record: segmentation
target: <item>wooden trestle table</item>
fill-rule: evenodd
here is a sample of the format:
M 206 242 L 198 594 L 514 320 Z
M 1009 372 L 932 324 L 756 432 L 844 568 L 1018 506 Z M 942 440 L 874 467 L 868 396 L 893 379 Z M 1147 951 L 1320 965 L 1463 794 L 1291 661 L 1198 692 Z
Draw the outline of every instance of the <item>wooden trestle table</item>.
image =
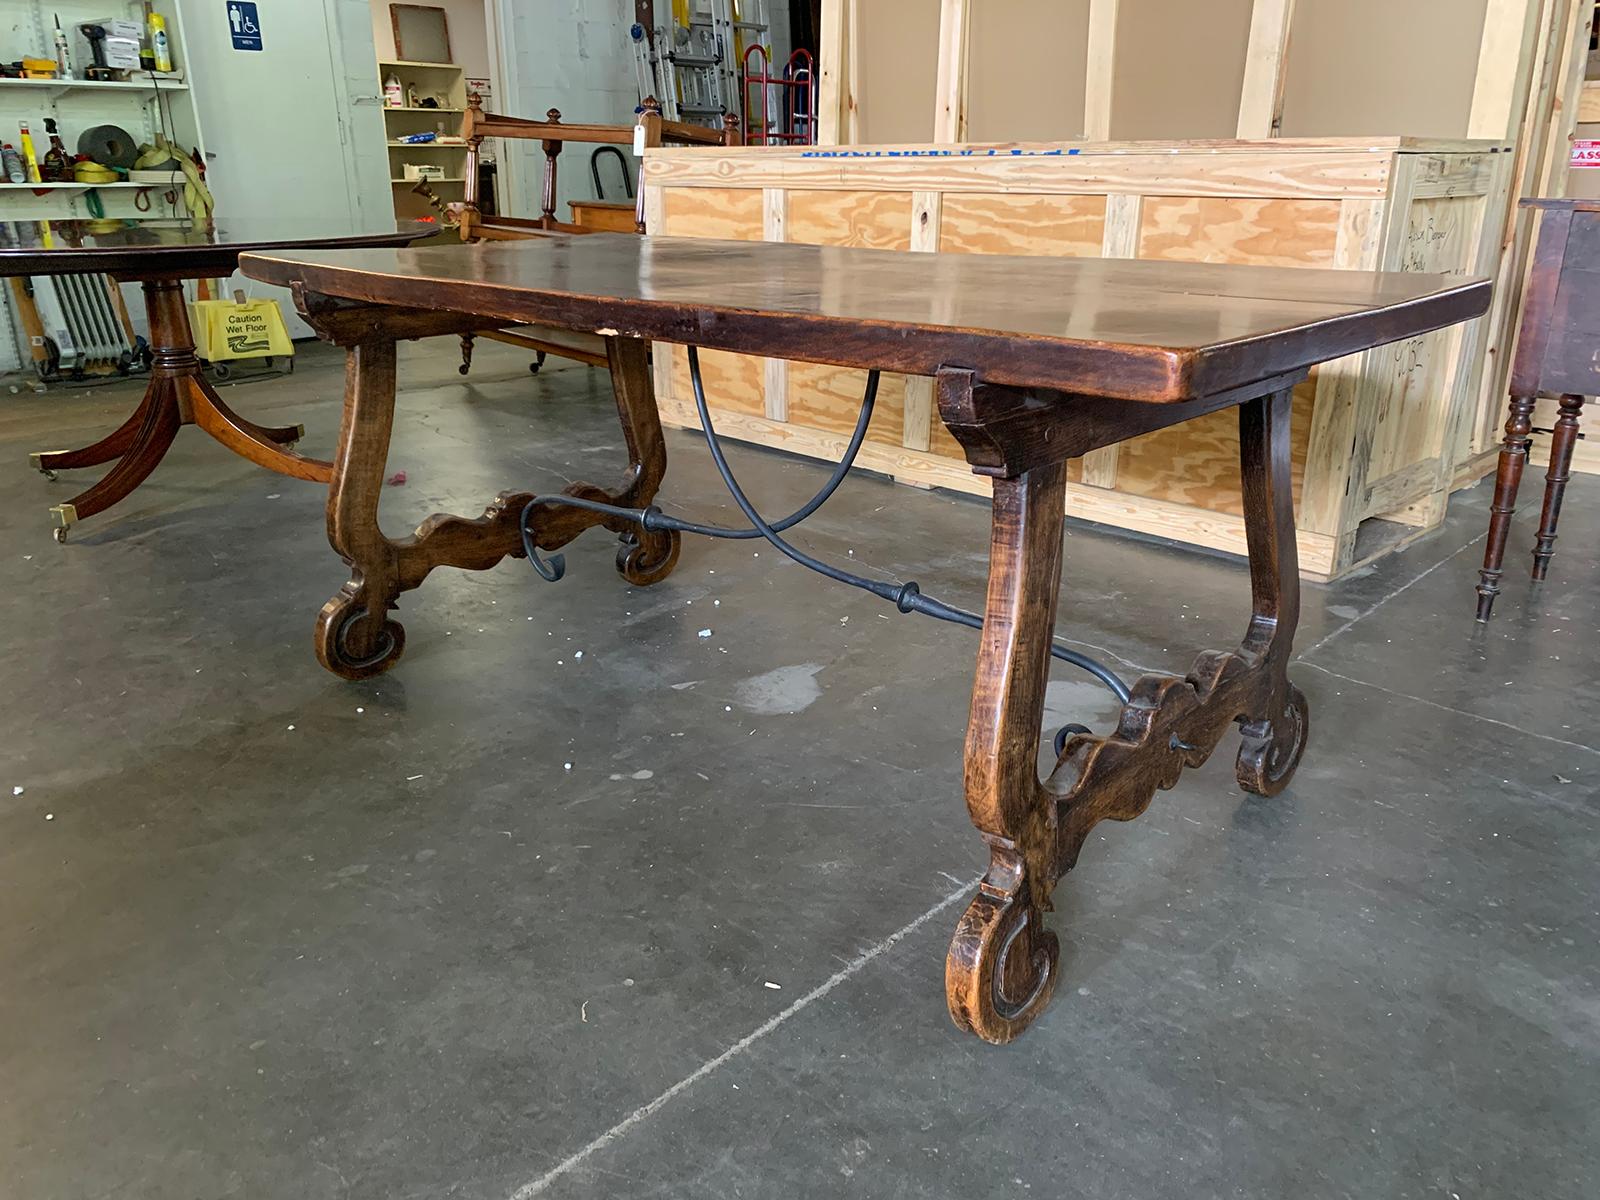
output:
M 57 471 L 116 463 L 101 480 L 69 501 L 52 507 L 57 541 L 64 541 L 72 523 L 110 508 L 137 488 L 162 460 L 182 425 L 194 424 L 235 453 L 279 474 L 322 483 L 331 477 L 331 464 L 294 453 L 289 447 L 303 435 L 302 426 L 263 427 L 234 412 L 205 379 L 198 360 L 182 288 L 183 280 L 229 277 L 244 250 L 312 246 L 401 246 L 438 231 L 435 225 L 404 221 L 398 228 L 355 234 L 334 223 L 294 220 L 222 221 L 198 218 L 18 221 L 0 227 L 0 276 L 107 274 L 119 282 L 140 282 L 145 296 L 151 354 L 150 378 L 142 402 L 120 427 L 91 445 L 72 450 L 43 451 L 30 455 L 34 467 L 53 480 Z
M 666 460 L 647 361 L 648 340 L 935 377 L 939 413 L 976 471 L 993 479 L 990 571 L 964 755 L 968 813 L 989 848 L 990 864 L 955 933 L 946 964 L 947 1001 L 957 1025 L 995 1043 L 1013 1039 L 1041 1013 L 1057 985 L 1059 941 L 1042 923 L 1055 885 L 1100 819 L 1131 820 L 1214 750 L 1231 724 L 1242 726 L 1236 776 L 1245 790 L 1270 797 L 1286 787 L 1308 738 L 1307 702 L 1286 675 L 1299 606 L 1289 438 L 1291 388 L 1316 364 L 1476 317 L 1489 305 L 1488 281 L 1456 277 L 1129 261 L 978 256 L 601 234 L 472 247 L 245 254 L 240 269 L 255 279 L 292 288 L 303 318 L 348 353 L 347 393 L 327 512 L 330 541 L 353 573 L 319 615 L 315 650 L 327 669 L 352 680 L 388 670 L 403 651 L 403 631 L 389 612 L 438 565 L 483 570 L 526 549 L 547 579 L 560 576 L 541 556 L 597 524 L 623 535 L 617 568 L 634 585 L 661 581 L 677 562 L 680 532 L 650 517 Z M 1202 653 L 1186 677 L 1147 675 L 1132 685 L 1113 733 L 1068 736 L 1044 780 L 1037 765 L 1061 571 L 1067 460 L 1101 447 L 1229 406 L 1238 408 L 1253 610 L 1238 649 Z M 614 488 L 577 482 L 555 497 L 505 491 L 477 518 L 437 514 L 399 541 L 381 534 L 376 517 L 395 405 L 396 339 L 480 329 L 486 318 L 595 333 L 605 338 L 629 461 Z M 920 602 L 912 584 L 887 597 L 909 612 Z

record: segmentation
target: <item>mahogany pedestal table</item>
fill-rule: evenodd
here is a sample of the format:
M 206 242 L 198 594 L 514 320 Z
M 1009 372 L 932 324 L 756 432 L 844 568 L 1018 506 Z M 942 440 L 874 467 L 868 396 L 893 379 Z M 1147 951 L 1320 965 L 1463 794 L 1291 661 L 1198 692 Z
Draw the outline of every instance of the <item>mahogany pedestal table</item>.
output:
M 246 254 L 240 266 L 249 277 L 293 288 L 300 312 L 325 338 L 348 349 L 347 394 L 327 513 L 331 545 L 353 570 L 317 620 L 316 654 L 333 673 L 357 680 L 390 669 L 403 651 L 403 631 L 389 612 L 437 566 L 487 570 L 508 555 L 525 555 L 547 580 L 561 577 L 561 559 L 542 557 L 596 524 L 624 535 L 617 567 L 632 584 L 656 583 L 675 567 L 681 531 L 766 539 L 800 562 L 913 611 L 981 628 L 965 750 L 965 794 L 970 817 L 989 848 L 989 867 L 957 928 L 946 963 L 947 1002 L 957 1025 L 995 1043 L 1013 1039 L 1041 1013 L 1057 985 L 1059 941 L 1042 923 L 1055 885 L 1100 819 L 1131 820 L 1213 751 L 1233 723 L 1242 727 L 1236 777 L 1253 794 L 1277 795 L 1293 775 L 1310 730 L 1306 702 L 1286 674 L 1300 604 L 1288 439 L 1292 389 L 1316 364 L 1481 315 L 1489 302 L 1489 282 L 1456 277 L 1106 260 L 974 256 L 595 233 L 471 248 Z M 810 504 L 783 520 L 763 519 L 736 483 L 714 432 L 694 353 L 700 347 L 935 377 L 938 411 L 975 470 L 993 480 L 990 568 L 984 613 L 967 613 L 904 584 L 864 578 L 811 558 L 781 536 L 823 502 L 845 473 L 841 468 Z M 1148 675 L 1129 686 L 1058 644 L 1053 631 L 1062 569 L 1067 462 L 1092 450 L 1227 407 L 1238 407 L 1252 608 L 1239 648 L 1202 654 L 1186 677 Z M 385 537 L 376 520 L 395 403 L 395 340 L 481 328 L 485 318 L 577 330 L 605 338 L 629 462 L 614 488 L 576 482 L 557 495 L 505 491 L 476 519 L 438 513 L 401 540 Z M 646 339 L 687 344 L 711 456 L 750 526 L 723 530 L 669 516 L 654 505 L 666 455 L 646 358 Z M 1048 664 L 1060 657 L 1096 672 L 1125 700 L 1115 730 L 1103 737 L 1082 729 L 1057 741 L 1048 777 L 1038 777 Z M 847 464 L 871 417 L 874 383 L 869 383 Z
M 57 541 L 64 541 L 72 523 L 110 508 L 140 485 L 162 460 L 182 425 L 194 424 L 237 454 L 280 474 L 325 483 L 331 478 L 331 463 L 298 455 L 288 448 L 303 435 L 303 427 L 262 427 L 232 411 L 204 378 L 195 349 L 182 288 L 183 280 L 231 276 L 243 250 L 319 246 L 400 246 L 437 231 L 432 225 L 408 221 L 401 229 L 352 235 L 326 223 L 295 221 L 222 221 L 186 219 L 13 222 L 0 249 L 0 276 L 106 273 L 119 282 L 140 282 L 145 296 L 152 361 L 149 383 L 141 403 L 123 424 L 101 440 L 79 449 L 32 453 L 33 466 L 52 479 L 59 470 L 117 463 L 100 481 L 68 502 L 52 507 Z

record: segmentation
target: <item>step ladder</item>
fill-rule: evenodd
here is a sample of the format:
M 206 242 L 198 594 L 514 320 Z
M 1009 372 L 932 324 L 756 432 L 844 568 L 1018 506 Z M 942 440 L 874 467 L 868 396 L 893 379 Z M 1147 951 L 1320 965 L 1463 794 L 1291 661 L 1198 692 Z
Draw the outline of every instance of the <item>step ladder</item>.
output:
M 664 1 L 660 7 L 669 11 L 668 20 L 657 20 L 651 31 L 636 23 L 629 31 L 641 104 L 648 95 L 657 97 L 665 119 L 722 128 L 724 116 L 740 107 L 742 63 L 749 46 L 761 45 L 770 57 L 769 0 L 673 0 L 669 7 Z

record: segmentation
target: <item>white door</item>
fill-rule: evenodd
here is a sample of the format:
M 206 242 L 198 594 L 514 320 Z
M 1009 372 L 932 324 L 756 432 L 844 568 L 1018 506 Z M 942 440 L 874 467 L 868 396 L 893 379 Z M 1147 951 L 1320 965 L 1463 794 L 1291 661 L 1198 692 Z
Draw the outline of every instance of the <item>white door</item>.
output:
M 184 29 L 207 159 L 207 181 L 215 197 L 217 218 L 302 224 L 307 231 L 363 232 L 394 228 L 370 11 L 368 0 L 275 0 L 257 5 L 261 50 L 235 50 L 225 0 L 185 5 Z M 287 292 L 237 279 L 234 285 L 281 299 L 293 336 L 308 336 L 311 330 L 296 319 Z

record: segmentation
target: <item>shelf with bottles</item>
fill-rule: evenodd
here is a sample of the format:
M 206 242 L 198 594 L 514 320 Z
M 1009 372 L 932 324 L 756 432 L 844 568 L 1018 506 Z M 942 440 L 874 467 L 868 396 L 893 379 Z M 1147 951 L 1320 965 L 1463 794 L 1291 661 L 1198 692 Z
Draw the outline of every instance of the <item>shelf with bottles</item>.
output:
M 390 60 L 378 62 L 378 75 L 386 112 L 435 112 L 464 113 L 467 99 L 464 68 L 453 64 L 423 63 Z M 424 100 L 432 101 L 436 107 L 422 105 Z
M 176 72 L 170 77 L 156 75 L 127 80 L 91 80 L 67 78 L 0 78 L 0 91 L 31 89 L 60 93 L 81 91 L 94 92 L 144 92 L 187 91 L 189 86 L 181 73 Z
M 156 0 L 153 8 L 164 18 L 168 71 L 153 70 L 145 3 L 127 0 L 97 6 L 88 0 L 0 0 L 0 14 L 8 18 L 8 59 L 52 59 L 56 70 L 50 77 L 0 78 L 0 143 L 9 143 L 21 154 L 21 125 L 30 127 L 34 161 L 44 170 L 51 122 L 58 128 L 67 159 L 75 158 L 85 132 L 109 125 L 125 131 L 133 147 L 156 143 L 162 134 L 176 147 L 203 155 L 203 143 L 179 6 Z M 164 198 L 171 192 L 182 209 L 183 187 L 131 180 L 124 175 L 101 182 L 73 178 L 70 169 L 52 180 L 32 180 L 0 168 L 0 220 L 65 219 L 105 213 L 118 217 L 173 210 Z M 79 78 L 97 63 L 79 37 L 79 26 L 90 23 L 107 26 L 112 18 L 130 23 L 123 49 L 132 51 L 132 61 L 105 64 L 107 77 Z M 66 48 L 64 57 L 55 36 L 58 15 Z M 98 150 L 81 147 L 98 158 Z

